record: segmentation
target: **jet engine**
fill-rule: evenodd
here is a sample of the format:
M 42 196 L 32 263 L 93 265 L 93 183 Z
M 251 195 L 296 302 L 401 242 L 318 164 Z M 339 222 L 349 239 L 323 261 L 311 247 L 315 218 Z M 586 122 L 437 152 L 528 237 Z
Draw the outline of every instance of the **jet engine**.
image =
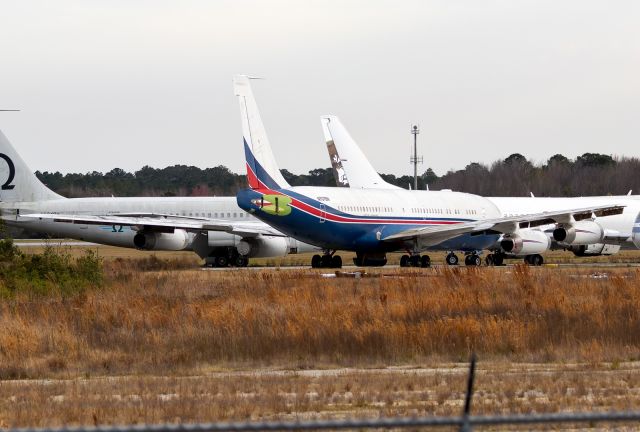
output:
M 245 238 L 240 241 L 237 246 L 238 253 L 245 256 L 257 258 L 264 257 L 286 256 L 290 249 L 288 239 L 284 237 L 266 236 L 259 236 L 254 238 Z
M 146 250 L 162 250 L 177 251 L 186 249 L 190 243 L 190 236 L 185 230 L 179 229 L 175 229 L 173 233 L 160 232 L 140 231 L 134 236 L 133 241 L 136 248 Z
M 604 239 L 605 233 L 604 229 L 596 222 L 592 221 L 579 221 L 569 225 L 558 226 L 553 232 L 553 237 L 556 241 L 564 244 L 579 245 L 586 245 L 598 243 Z
M 598 256 L 605 255 L 603 256 L 613 255 L 618 253 L 621 247 L 620 245 L 597 243 L 598 244 L 580 245 L 571 245 L 566 249 L 572 252 L 579 257 L 594 256 Z
M 500 245 L 503 250 L 509 254 L 518 255 L 530 255 L 543 253 L 549 249 L 551 241 L 547 235 L 541 231 L 529 229 L 522 229 L 515 233 L 505 235 L 500 242 Z
M 632 240 L 636 248 L 640 249 L 640 214 L 639 214 L 636 219 L 634 225 L 632 229 Z

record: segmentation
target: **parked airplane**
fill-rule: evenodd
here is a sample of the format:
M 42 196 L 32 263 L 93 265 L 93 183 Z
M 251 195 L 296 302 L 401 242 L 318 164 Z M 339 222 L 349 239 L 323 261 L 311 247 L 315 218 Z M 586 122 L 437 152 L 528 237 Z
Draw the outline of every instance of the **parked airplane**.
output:
M 632 228 L 640 222 L 640 196 L 602 196 L 598 197 L 555 198 L 517 197 L 488 197 L 504 217 L 560 210 L 569 207 L 581 207 L 615 205 L 621 203 L 625 205 L 623 212 L 619 214 L 592 217 L 559 225 L 554 223 L 536 228 L 540 242 L 527 242 L 523 241 L 505 242 L 502 237 L 488 248 L 492 252 L 487 255 L 486 262 L 490 264 L 501 264 L 505 257 L 524 257 L 527 263 L 537 265 L 542 264 L 542 253 L 549 249 L 566 249 L 572 251 L 578 256 L 611 255 L 618 252 L 621 247 L 630 248 L 640 247 L 637 233 L 632 233 Z M 328 151 L 337 185 L 359 189 L 400 189 L 383 180 L 373 167 L 360 148 L 336 116 L 322 116 L 321 121 Z M 445 259 L 448 264 L 457 264 L 459 258 L 451 251 Z M 454 249 L 466 252 L 468 256 L 475 252 L 462 247 Z M 549 238 L 549 242 L 542 241 L 542 232 Z
M 326 251 L 323 256 L 316 255 L 311 263 L 314 267 L 331 265 L 338 268 L 342 261 L 335 250 L 356 251 L 355 265 L 385 265 L 388 251 L 407 250 L 414 265 L 430 265 L 429 255 L 420 256 L 420 252 L 438 245 L 445 247 L 452 240 L 458 245 L 467 242 L 474 245 L 472 249 L 483 250 L 494 244 L 501 234 L 503 244 L 511 243 L 515 247 L 539 243 L 548 244 L 549 240 L 545 234 L 531 228 L 551 224 L 567 224 L 590 217 L 594 213 L 602 215 L 620 213 L 624 207 L 617 205 L 595 206 L 505 217 L 493 202 L 476 195 L 447 191 L 411 191 L 399 189 L 363 189 L 316 187 L 291 187 L 282 176 L 275 160 L 253 96 L 248 76 L 236 76 L 234 80 L 234 87 L 240 106 L 247 173 L 250 189 L 240 191 L 237 196 L 239 206 L 275 228 L 299 240 L 322 247 Z M 473 258 L 475 266 L 480 263 L 480 257 L 474 254 Z
M 5 136 L 0 132 L 0 198 L 0 209 L 2 218 L 7 225 L 42 233 L 103 244 L 147 250 L 193 250 L 211 266 L 247 266 L 249 257 L 268 257 L 283 256 L 289 253 L 312 251 L 318 249 L 282 234 L 238 208 L 235 197 L 139 197 L 117 198 L 65 198 L 53 192 L 40 182 L 11 145 Z

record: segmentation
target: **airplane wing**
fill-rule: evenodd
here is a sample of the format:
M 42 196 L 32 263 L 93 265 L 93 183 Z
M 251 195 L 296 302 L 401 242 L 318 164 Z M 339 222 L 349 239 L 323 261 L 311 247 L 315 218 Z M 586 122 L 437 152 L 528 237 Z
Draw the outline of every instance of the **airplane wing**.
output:
M 385 241 L 398 241 L 419 239 L 422 244 L 429 245 L 435 245 L 460 235 L 488 232 L 501 233 L 512 233 L 521 228 L 529 228 L 551 224 L 567 223 L 588 219 L 595 215 L 599 217 L 621 214 L 625 206 L 621 205 L 607 205 L 574 209 L 498 218 L 466 222 L 445 226 L 429 226 L 410 229 L 381 238 Z
M 177 216 L 173 215 L 141 214 L 131 216 L 122 214 L 112 215 L 72 215 L 43 213 L 45 214 L 21 214 L 20 218 L 47 220 L 55 222 L 88 225 L 107 225 L 130 226 L 137 230 L 142 230 L 162 232 L 171 232 L 176 229 L 182 229 L 193 232 L 202 231 L 220 231 L 244 237 L 255 237 L 260 235 L 279 236 L 285 235 L 260 221 L 246 221 L 242 222 L 218 219 L 213 219 Z

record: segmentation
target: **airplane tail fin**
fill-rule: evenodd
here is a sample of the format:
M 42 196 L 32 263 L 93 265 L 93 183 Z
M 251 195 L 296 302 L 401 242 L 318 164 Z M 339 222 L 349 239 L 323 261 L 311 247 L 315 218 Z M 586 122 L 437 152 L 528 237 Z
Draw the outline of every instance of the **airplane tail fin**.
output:
M 401 189 L 384 181 L 374 168 L 340 121 L 338 117 L 326 115 L 321 117 L 321 121 L 328 151 L 337 185 L 344 187 L 372 189 Z
M 59 199 L 64 198 L 48 188 L 36 177 L 10 143 L 4 134 L 0 130 L 0 201 L 5 202 L 23 202 L 47 200 Z
M 234 77 L 234 91 L 239 101 L 241 114 L 247 174 L 249 184 L 252 189 L 280 189 L 290 187 L 282 175 L 277 165 L 262 122 L 255 99 L 252 92 L 249 77 L 240 75 Z

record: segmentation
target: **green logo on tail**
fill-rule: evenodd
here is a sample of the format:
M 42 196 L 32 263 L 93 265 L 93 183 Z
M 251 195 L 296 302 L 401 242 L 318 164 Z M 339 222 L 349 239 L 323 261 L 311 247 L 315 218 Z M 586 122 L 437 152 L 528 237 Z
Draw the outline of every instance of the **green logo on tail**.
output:
M 282 195 L 270 195 L 264 194 L 261 198 L 252 200 L 252 203 L 257 206 L 263 211 L 268 214 L 281 216 L 285 216 L 290 214 L 292 210 L 290 205 L 292 201 L 290 197 Z

